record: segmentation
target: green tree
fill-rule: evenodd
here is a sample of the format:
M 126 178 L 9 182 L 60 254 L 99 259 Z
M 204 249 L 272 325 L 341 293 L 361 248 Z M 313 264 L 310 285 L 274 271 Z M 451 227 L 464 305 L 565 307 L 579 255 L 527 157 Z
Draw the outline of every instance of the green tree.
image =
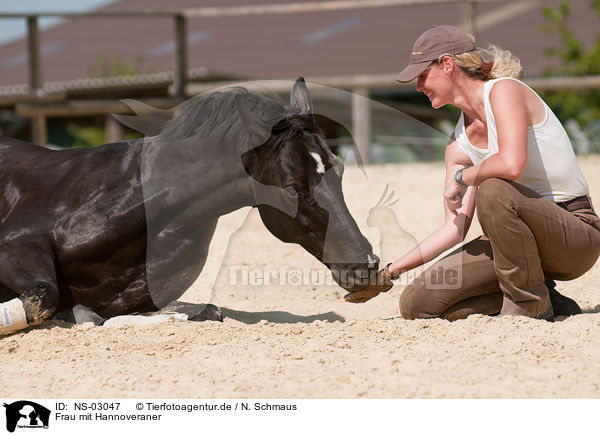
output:
M 577 76 L 600 75 L 600 33 L 592 47 L 586 47 L 567 23 L 572 10 L 572 3 L 564 1 L 556 7 L 543 7 L 542 12 L 546 21 L 541 30 L 545 33 L 559 35 L 561 46 L 546 50 L 547 56 L 558 61 L 559 67 L 548 68 L 544 72 L 544 76 Z M 597 151 L 600 144 L 598 138 L 600 134 L 600 90 L 590 90 L 588 91 L 560 91 L 544 92 L 543 96 L 561 120 L 575 119 L 590 141 L 595 144 Z M 592 7 L 600 19 L 600 0 L 591 0 Z

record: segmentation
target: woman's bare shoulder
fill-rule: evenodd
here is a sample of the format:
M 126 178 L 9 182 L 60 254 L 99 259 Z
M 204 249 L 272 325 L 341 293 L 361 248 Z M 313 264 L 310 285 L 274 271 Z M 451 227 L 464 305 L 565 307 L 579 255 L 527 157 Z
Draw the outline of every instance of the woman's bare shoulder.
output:
M 490 94 L 490 103 L 494 112 L 504 109 L 512 113 L 518 105 L 522 105 L 525 109 L 525 114 L 527 118 L 527 124 L 531 125 L 539 123 L 545 118 L 546 110 L 542 99 L 536 93 L 523 83 L 517 80 L 508 79 L 506 80 L 500 80 L 493 84 Z

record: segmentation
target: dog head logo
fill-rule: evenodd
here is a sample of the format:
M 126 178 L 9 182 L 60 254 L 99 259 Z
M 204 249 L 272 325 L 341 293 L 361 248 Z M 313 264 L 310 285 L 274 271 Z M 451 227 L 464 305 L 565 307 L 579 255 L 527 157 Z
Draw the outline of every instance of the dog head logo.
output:
M 48 428 L 50 415 L 51 411 L 43 406 L 31 401 L 18 401 L 11 404 L 6 404 L 2 405 L 6 408 L 6 425 L 8 432 L 14 432 L 16 428 Z

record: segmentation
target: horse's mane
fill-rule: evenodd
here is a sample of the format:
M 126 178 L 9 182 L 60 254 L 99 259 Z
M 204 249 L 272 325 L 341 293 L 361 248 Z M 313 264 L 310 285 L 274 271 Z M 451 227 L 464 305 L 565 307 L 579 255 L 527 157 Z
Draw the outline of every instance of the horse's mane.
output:
M 193 99 L 188 102 L 183 112 L 168 122 L 159 134 L 159 138 L 170 141 L 194 136 L 219 138 L 219 140 L 231 144 L 249 144 L 250 132 L 248 127 L 241 118 L 239 111 L 241 107 L 252 115 L 260 126 L 264 129 L 266 134 L 270 133 L 273 126 L 290 114 L 290 109 L 285 107 L 280 98 L 275 94 L 268 96 L 261 95 L 251 92 L 244 88 L 236 87 L 202 96 Z

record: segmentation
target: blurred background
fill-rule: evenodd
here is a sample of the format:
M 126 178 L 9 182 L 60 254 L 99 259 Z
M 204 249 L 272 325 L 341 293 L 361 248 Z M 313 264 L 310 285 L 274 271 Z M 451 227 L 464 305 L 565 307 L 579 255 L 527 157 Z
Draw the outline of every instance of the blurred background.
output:
M 110 114 L 132 114 L 121 99 L 136 99 L 163 110 L 174 107 L 186 99 L 226 84 L 256 80 L 287 98 L 289 80 L 305 77 L 313 94 L 319 122 L 335 151 L 352 163 L 349 151 L 355 142 L 364 160 L 371 163 L 443 160 L 444 146 L 460 114 L 452 106 L 433 111 L 427 98 L 415 90 L 416 83 L 398 84 L 393 78 L 406 65 L 412 43 L 426 29 L 437 24 L 455 24 L 475 35 L 480 46 L 490 42 L 512 51 L 524 64 L 523 80 L 542 95 L 563 122 L 579 155 L 600 152 L 600 0 L 347 0 L 325 1 L 247 0 L 172 0 L 167 3 L 157 0 L 26 0 L 0 6 L 0 133 L 53 148 L 89 147 L 142 135 L 118 123 Z

